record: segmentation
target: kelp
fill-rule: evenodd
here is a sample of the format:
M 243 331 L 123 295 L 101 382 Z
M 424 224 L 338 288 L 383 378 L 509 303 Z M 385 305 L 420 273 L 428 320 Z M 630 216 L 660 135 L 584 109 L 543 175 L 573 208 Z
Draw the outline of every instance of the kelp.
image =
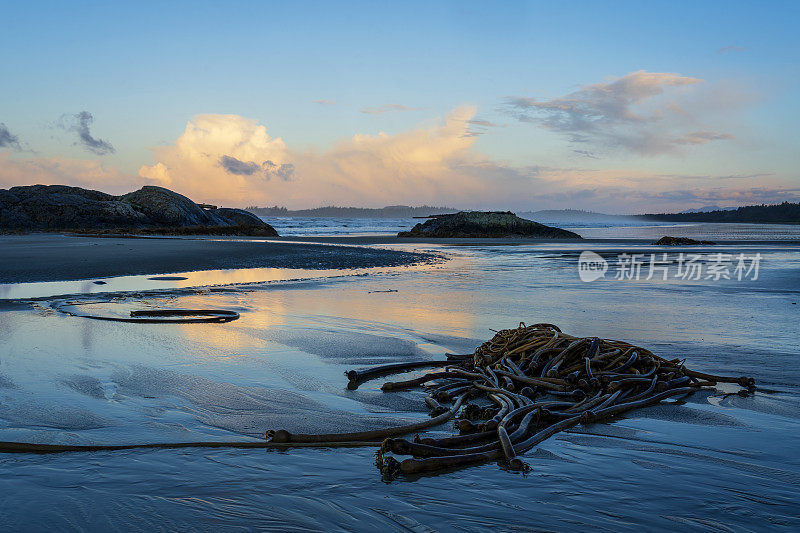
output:
M 385 392 L 415 389 L 428 391 L 425 401 L 432 417 L 429 421 L 359 433 L 294 435 L 285 430 L 267 432 L 268 442 L 291 444 L 382 440 L 375 463 L 386 478 L 432 472 L 498 460 L 513 470 L 525 470 L 530 467 L 519 457 L 543 441 L 578 424 L 594 423 L 674 397 L 682 397 L 720 382 L 735 383 L 748 388 L 755 387 L 753 378 L 717 376 L 687 369 L 680 359 L 667 360 L 644 348 L 622 341 L 588 337 L 576 337 L 563 333 L 556 325 L 543 323 L 527 326 L 523 322 L 517 328 L 500 331 L 471 354 L 459 356 L 448 354 L 448 361 L 415 361 L 347 372 L 350 389 L 376 377 L 427 367 L 436 367 L 435 371 L 402 381 L 388 381 L 380 388 Z M 461 434 L 440 438 L 416 435 L 412 441 L 402 437 L 454 418 L 454 426 Z M 411 456 L 401 461 L 394 456 Z

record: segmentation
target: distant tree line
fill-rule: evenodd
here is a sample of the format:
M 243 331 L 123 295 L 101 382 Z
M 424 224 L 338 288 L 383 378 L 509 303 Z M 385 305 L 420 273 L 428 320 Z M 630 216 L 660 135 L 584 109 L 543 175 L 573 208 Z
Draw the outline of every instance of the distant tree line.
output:
M 767 204 L 740 207 L 734 210 L 721 210 L 693 213 L 669 213 L 640 215 L 642 218 L 669 221 L 706 222 L 783 224 L 800 224 L 800 203 L 783 202 L 775 205 L 765 205 Z
M 732 209 L 685 213 L 671 213 L 630 215 L 634 218 L 650 220 L 696 222 L 800 224 L 800 203 L 783 202 L 775 205 L 758 205 L 741 207 Z M 438 214 L 456 213 L 460 210 L 448 207 L 424 206 L 415 207 L 400 205 L 377 208 L 367 208 L 328 206 L 310 209 L 292 210 L 277 205 L 272 207 L 249 206 L 245 209 L 257 215 L 271 217 L 365 218 L 399 218 L 422 217 Z M 523 216 L 552 220 L 563 219 L 580 219 L 584 218 L 593 220 L 620 219 L 621 215 L 611 215 L 569 209 L 565 210 L 549 210 L 519 213 Z

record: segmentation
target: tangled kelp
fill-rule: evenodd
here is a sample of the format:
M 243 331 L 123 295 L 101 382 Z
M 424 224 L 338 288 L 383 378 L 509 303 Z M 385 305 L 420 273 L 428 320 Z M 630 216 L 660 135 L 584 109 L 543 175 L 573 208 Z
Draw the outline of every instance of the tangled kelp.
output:
M 518 457 L 552 435 L 581 423 L 593 423 L 672 397 L 685 395 L 720 382 L 733 383 L 752 390 L 755 380 L 747 377 L 724 377 L 688 370 L 680 359 L 667 360 L 643 348 L 621 341 L 569 336 L 552 324 L 521 325 L 517 328 L 500 331 L 471 355 L 449 355 L 447 361 L 416 361 L 391 364 L 347 373 L 350 389 L 382 376 L 426 368 L 435 369 L 416 378 L 383 383 L 382 391 L 395 391 L 424 387 L 431 418 L 413 424 L 363 432 L 327 434 L 293 434 L 285 430 L 266 431 L 266 440 L 258 441 L 157 443 L 106 445 L 59 445 L 0 441 L 0 453 L 35 453 L 39 454 L 112 451 L 161 448 L 226 448 L 267 449 L 355 447 L 378 447 L 377 465 L 386 478 L 431 472 L 500 459 L 512 470 L 524 470 L 529 467 Z M 444 424 L 453 418 L 460 434 L 446 437 L 424 437 L 417 434 L 412 441 L 401 437 Z M 389 454 L 412 456 L 400 462 Z
M 523 323 L 517 328 L 500 331 L 470 355 L 449 357 L 449 361 L 400 363 L 347 373 L 351 390 L 364 381 L 383 375 L 402 372 L 426 366 L 440 369 L 416 378 L 382 384 L 382 391 L 393 391 L 424 387 L 428 392 L 425 401 L 431 410 L 432 419 L 409 425 L 355 433 L 300 435 L 283 430 L 266 432 L 268 441 L 278 444 L 381 442 L 376 464 L 385 476 L 422 473 L 498 459 L 503 459 L 512 470 L 528 468 L 518 456 L 554 434 L 581 423 L 591 423 L 677 396 L 684 396 L 705 387 L 728 381 L 752 389 L 754 379 L 717 376 L 689 370 L 680 359 L 668 360 L 627 342 L 589 337 L 583 338 L 566 335 L 552 323 L 527 326 Z M 412 441 L 399 437 L 441 424 L 455 417 L 459 435 L 441 438 L 424 438 L 417 434 Z M 412 456 L 400 462 L 389 454 Z

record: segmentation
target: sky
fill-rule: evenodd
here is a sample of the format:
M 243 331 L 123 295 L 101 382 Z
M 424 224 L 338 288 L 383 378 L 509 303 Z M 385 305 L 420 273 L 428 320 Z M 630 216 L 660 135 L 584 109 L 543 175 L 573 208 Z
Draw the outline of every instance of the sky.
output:
M 299 209 L 329 205 L 376 207 L 396 204 L 523 210 L 574 208 L 609 213 L 667 212 L 713 205 L 725 207 L 800 199 L 800 61 L 800 32 L 796 31 L 800 2 L 679 2 L 282 2 L 4 2 L 0 6 L 0 134 L 0 188 L 38 183 L 75 185 L 120 194 L 147 185 L 165 186 L 198 201 L 234 207 L 276 205 Z

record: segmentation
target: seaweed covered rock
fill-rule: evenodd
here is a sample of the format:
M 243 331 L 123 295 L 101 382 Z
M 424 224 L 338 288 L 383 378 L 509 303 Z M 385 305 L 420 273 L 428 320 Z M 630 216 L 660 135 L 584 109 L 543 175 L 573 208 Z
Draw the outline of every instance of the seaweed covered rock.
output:
M 398 233 L 398 237 L 470 238 L 492 238 L 515 237 L 565 239 L 582 239 L 579 235 L 573 232 L 559 228 L 548 226 L 529 220 L 521 218 L 510 212 L 474 212 L 470 211 L 443 215 L 437 215 L 432 217 L 424 223 L 416 224 L 410 231 Z
M 253 214 L 243 210 L 226 208 L 203 209 L 188 198 L 165 188 L 153 186 L 145 186 L 138 190 L 121 196 L 115 196 L 98 191 L 60 185 L 15 186 L 8 190 L 0 189 L 0 229 L 13 230 L 58 231 L 117 231 L 168 234 L 243 234 L 265 236 L 278 236 L 274 228 Z
M 679 245 L 715 245 L 716 243 L 712 241 L 702 240 L 696 240 L 689 238 L 683 237 L 679 237 L 665 236 L 652 244 L 657 245 L 666 245 L 670 246 Z

